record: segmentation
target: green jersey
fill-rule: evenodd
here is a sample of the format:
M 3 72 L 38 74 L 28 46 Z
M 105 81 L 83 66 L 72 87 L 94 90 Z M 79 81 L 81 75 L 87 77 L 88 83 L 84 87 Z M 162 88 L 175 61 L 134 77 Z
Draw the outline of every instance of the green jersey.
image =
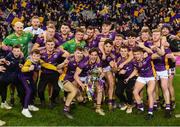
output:
M 84 48 L 86 46 L 86 42 L 84 41 L 79 42 L 81 43 L 76 43 L 75 38 L 72 39 L 64 43 L 61 47 L 66 50 L 71 54 L 73 54 L 75 51 L 77 46 L 78 47 Z
M 17 37 L 15 33 L 13 33 L 6 37 L 3 41 L 4 44 L 8 46 L 13 46 L 19 44 L 21 45 L 22 50 L 24 54 L 25 59 L 28 55 L 28 43 L 33 39 L 33 35 L 31 33 L 27 32 L 23 32 L 21 36 Z

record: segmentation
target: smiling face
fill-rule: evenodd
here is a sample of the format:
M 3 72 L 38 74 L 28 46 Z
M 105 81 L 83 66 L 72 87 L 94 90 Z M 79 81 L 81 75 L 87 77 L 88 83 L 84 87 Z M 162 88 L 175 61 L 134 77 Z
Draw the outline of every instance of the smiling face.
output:
M 142 32 L 141 34 L 141 38 L 143 42 L 145 42 L 149 40 L 150 36 L 148 32 Z
M 76 40 L 81 41 L 83 40 L 84 34 L 85 33 L 80 32 L 76 32 L 75 36 Z
M 31 56 L 32 60 L 37 63 L 38 62 L 39 62 L 41 56 L 40 55 L 40 54 L 33 53 Z
M 55 29 L 50 27 L 48 27 L 47 30 L 47 34 L 49 38 L 50 39 L 54 37 L 55 33 Z
M 122 48 L 120 49 L 120 53 L 122 57 L 122 58 L 126 58 L 128 55 L 128 49 L 126 48 Z
M 47 41 L 45 45 L 47 51 L 51 52 L 55 49 L 55 45 L 54 41 Z
M 93 38 L 95 31 L 94 29 L 87 29 L 86 34 L 88 35 L 88 39 L 89 39 Z
M 114 41 L 114 45 L 117 47 L 120 47 L 123 41 L 123 38 L 120 36 L 116 36 Z
M 82 51 L 78 50 L 76 50 L 74 54 L 74 55 L 77 60 L 81 60 L 83 57 L 84 56 Z
M 21 35 L 23 31 L 24 28 L 23 23 L 19 22 L 16 22 L 14 26 L 15 33 L 19 35 Z
M 92 62 L 95 63 L 96 62 L 98 58 L 98 54 L 97 51 L 92 51 L 94 52 L 91 52 L 89 56 Z
M 162 30 L 162 34 L 163 36 L 167 36 L 170 32 L 168 28 L 166 27 L 165 26 Z
M 65 25 L 62 25 L 60 30 L 63 35 L 65 35 L 69 34 L 70 30 L 69 26 Z
M 128 43 L 130 46 L 134 46 L 136 42 L 136 37 L 130 37 L 132 36 L 128 37 Z
M 133 55 L 136 61 L 141 61 L 141 58 L 142 60 L 144 56 L 142 51 L 135 51 L 137 52 L 133 52 Z
M 161 36 L 161 32 L 153 32 L 152 35 L 153 42 L 158 42 L 159 41 Z

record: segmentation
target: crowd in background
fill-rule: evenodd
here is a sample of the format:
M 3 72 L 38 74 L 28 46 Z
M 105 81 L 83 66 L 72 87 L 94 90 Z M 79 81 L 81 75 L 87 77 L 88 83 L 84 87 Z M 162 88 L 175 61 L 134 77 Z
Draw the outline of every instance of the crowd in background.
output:
M 111 1 L 107 0 L 28 0 L 24 1 L 20 0 L 1 0 L 0 5 L 0 33 L 1 31 L 0 40 L 1 40 L 10 33 L 12 32 L 12 25 L 13 19 L 18 20 L 22 20 L 26 27 L 30 25 L 29 19 L 35 15 L 41 17 L 42 25 L 45 30 L 46 21 L 52 20 L 56 22 L 57 31 L 59 29 L 61 24 L 65 21 L 72 26 L 72 29 L 78 26 L 83 25 L 87 26 L 90 25 L 96 26 L 97 28 L 101 26 L 104 20 L 111 20 L 113 23 L 115 28 L 121 33 L 125 34 L 127 30 L 132 29 L 137 32 L 140 32 L 142 26 L 147 26 L 151 29 L 156 28 L 158 24 L 163 22 L 170 23 L 175 33 L 173 34 L 177 34 L 179 26 L 179 19 L 180 17 L 178 0 L 161 0 L 157 1 L 153 0 L 149 1 L 149 0 L 116 0 Z

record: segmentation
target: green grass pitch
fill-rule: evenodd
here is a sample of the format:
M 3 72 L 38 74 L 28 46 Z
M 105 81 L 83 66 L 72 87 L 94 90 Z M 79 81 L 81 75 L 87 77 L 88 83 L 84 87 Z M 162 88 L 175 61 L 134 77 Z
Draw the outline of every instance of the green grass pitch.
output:
M 176 114 L 180 114 L 180 72 L 180 68 L 177 69 L 177 74 L 179 74 L 175 78 L 174 82 L 176 98 L 176 108 L 171 119 L 167 119 L 162 116 L 164 116 L 164 112 L 163 110 L 155 111 L 154 113 L 154 117 L 152 120 L 148 121 L 144 120 L 144 116 L 145 114 L 138 115 L 134 113 L 130 114 L 126 114 L 125 111 L 120 111 L 120 109 L 117 109 L 113 112 L 108 112 L 106 104 L 102 106 L 105 111 L 106 115 L 104 116 L 100 116 L 93 111 L 92 107 L 93 107 L 91 103 L 88 103 L 84 105 L 76 105 L 72 110 L 73 115 L 75 119 L 71 120 L 68 119 L 63 116 L 62 112 L 63 108 L 63 104 L 62 103 L 57 106 L 52 110 L 53 109 L 44 108 L 46 109 L 40 109 L 40 111 L 32 113 L 33 117 L 30 119 L 24 117 L 21 113 L 21 107 L 18 103 L 18 99 L 16 99 L 16 103 L 12 110 L 6 110 L 0 109 L 0 119 L 5 121 L 7 122 L 6 126 L 126 126 L 130 125 L 137 126 L 156 126 L 167 125 L 180 126 L 180 118 L 175 118 L 174 115 Z

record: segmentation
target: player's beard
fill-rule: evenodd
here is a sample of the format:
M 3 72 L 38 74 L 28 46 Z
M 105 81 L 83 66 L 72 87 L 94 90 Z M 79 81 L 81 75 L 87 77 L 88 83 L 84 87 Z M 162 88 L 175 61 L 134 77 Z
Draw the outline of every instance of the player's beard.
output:
M 20 36 L 21 36 L 23 31 L 21 30 L 20 30 L 15 33 Z

